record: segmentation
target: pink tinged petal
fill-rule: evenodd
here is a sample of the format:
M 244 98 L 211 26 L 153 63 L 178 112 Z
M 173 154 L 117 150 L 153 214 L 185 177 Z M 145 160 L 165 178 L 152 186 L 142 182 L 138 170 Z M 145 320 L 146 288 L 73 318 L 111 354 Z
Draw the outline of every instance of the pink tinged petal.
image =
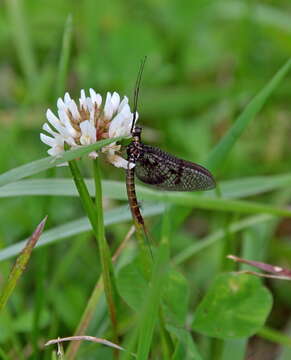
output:
M 115 92 L 112 94 L 111 101 L 113 109 L 113 113 L 116 113 L 118 109 L 120 102 L 120 97 L 118 93 L 116 92 Z
M 104 110 L 104 114 L 107 119 L 111 119 L 113 114 L 113 107 L 111 101 L 111 93 L 109 92 L 107 92 L 106 101 L 105 100 Z
M 80 123 L 81 132 L 82 134 L 80 138 L 80 143 L 83 145 L 87 145 L 96 142 L 96 128 L 87 120 Z

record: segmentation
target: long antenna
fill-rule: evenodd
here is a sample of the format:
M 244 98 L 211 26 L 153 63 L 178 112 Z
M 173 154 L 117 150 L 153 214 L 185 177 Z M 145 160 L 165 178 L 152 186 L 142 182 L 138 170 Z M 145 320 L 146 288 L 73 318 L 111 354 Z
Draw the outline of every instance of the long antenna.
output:
M 139 69 L 138 74 L 135 85 L 134 92 L 134 100 L 133 115 L 133 119 L 131 129 L 131 133 L 132 133 L 135 126 L 137 109 L 138 104 L 138 100 L 140 88 L 141 81 L 142 75 L 147 57 L 146 55 L 141 62 L 141 64 Z

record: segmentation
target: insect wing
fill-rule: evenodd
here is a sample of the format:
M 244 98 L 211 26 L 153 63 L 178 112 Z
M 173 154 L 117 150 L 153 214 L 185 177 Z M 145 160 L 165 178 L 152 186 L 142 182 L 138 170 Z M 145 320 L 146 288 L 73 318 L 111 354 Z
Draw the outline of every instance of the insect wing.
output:
M 142 148 L 138 160 L 136 161 L 135 172 L 137 177 L 143 182 L 154 186 L 164 190 L 173 191 L 191 191 L 208 190 L 215 187 L 215 180 L 209 171 L 200 165 L 178 158 L 157 148 L 142 144 Z

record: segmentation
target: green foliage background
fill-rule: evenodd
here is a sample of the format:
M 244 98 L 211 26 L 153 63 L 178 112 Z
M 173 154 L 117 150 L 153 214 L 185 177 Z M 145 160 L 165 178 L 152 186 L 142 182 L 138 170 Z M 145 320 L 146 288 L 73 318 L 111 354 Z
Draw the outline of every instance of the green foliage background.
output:
M 180 157 L 202 163 L 253 97 L 259 92 L 289 58 L 291 51 L 291 5 L 289 1 L 197 0 L 124 1 L 6 0 L 0 4 L 0 173 L 45 156 L 47 147 L 39 142 L 39 134 L 47 108 L 56 109 L 56 99 L 67 91 L 77 100 L 81 89 L 93 88 L 102 94 L 112 90 L 131 97 L 140 61 L 144 55 L 148 57 L 141 90 L 139 110 L 144 142 L 156 145 Z M 39 347 L 48 339 L 73 334 L 100 272 L 98 253 L 91 232 L 84 232 L 35 251 L 28 267 L 10 301 L 8 308 L 0 315 L 0 348 L 8 359 L 47 359 L 51 357 L 51 349 L 44 351 Z M 214 175 L 220 181 L 237 179 L 233 186 L 238 193 L 244 189 L 257 189 L 238 197 L 268 205 L 288 204 L 290 200 L 290 114 L 291 82 L 288 74 L 272 94 L 263 109 L 249 125 Z M 191 326 L 195 307 L 217 274 L 231 267 L 224 259 L 226 249 L 253 259 L 290 267 L 291 256 L 290 237 L 290 219 L 271 218 L 267 221 L 251 226 L 239 233 L 226 232 L 220 241 L 176 264 L 188 281 L 190 300 L 186 324 Z M 47 229 L 81 218 L 84 214 L 78 198 L 66 193 L 67 186 L 61 188 L 55 183 L 53 192 L 59 189 L 59 196 L 7 196 L 6 189 L 2 194 L 0 210 L 0 247 L 4 249 L 30 235 L 43 217 L 49 215 Z M 274 294 L 274 305 L 266 327 L 248 343 L 226 343 L 222 359 L 233 359 L 231 349 L 236 348 L 238 360 L 248 353 L 259 359 L 288 359 L 290 355 L 290 292 L 288 283 L 268 281 L 268 286 Z M 236 211 L 199 210 L 190 206 L 184 207 L 181 199 L 170 214 L 172 225 L 170 238 L 172 259 L 220 229 L 229 230 L 232 223 L 246 217 Z M 59 67 L 64 29 L 68 15 L 72 15 L 72 46 L 64 87 L 60 76 Z M 122 221 L 107 227 L 107 235 L 111 248 L 115 249 L 127 233 L 131 222 Z M 79 355 L 80 359 L 111 359 L 111 350 L 94 344 L 83 344 Z M 109 334 L 107 317 L 102 304 L 87 334 L 103 337 Z M 104 207 L 109 210 L 126 203 L 122 189 L 112 196 L 114 188 L 109 186 L 105 193 Z M 204 359 L 213 359 L 213 343 L 194 332 L 193 336 Z M 103 162 L 103 179 L 124 181 L 125 173 Z M 68 168 L 59 168 L 33 176 L 37 178 L 70 178 Z M 151 235 L 159 240 L 161 229 L 161 216 L 146 219 Z M 12 259 L 0 262 L 0 285 L 8 277 Z M 87 176 L 91 176 L 90 161 L 82 160 L 82 171 Z M 154 356 L 159 356 L 160 346 L 155 337 L 153 341 Z M 132 319 L 122 320 L 124 334 L 130 328 Z M 250 184 L 243 179 L 248 177 L 255 177 Z M 269 187 L 263 188 L 269 180 Z

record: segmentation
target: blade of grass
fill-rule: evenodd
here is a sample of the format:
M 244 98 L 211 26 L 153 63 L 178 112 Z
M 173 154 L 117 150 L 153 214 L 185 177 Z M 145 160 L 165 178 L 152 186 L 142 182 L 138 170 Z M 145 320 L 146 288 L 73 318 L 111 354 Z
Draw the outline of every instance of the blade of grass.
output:
M 0 198 L 4 197 L 40 195 L 61 196 L 78 196 L 78 192 L 72 179 L 62 178 L 57 178 L 53 179 L 28 179 L 15 182 L 0 187 Z M 220 182 L 220 187 L 223 198 L 241 198 L 253 195 L 256 195 L 286 187 L 291 185 L 291 174 L 286 173 L 272 176 L 258 176 L 246 178 L 242 178 Z M 103 194 L 107 197 L 112 199 L 125 200 L 127 199 L 124 183 L 119 181 L 106 180 L 102 182 Z M 94 181 L 91 179 L 86 179 L 85 182 L 91 196 L 94 196 Z M 141 185 L 136 186 L 139 195 L 146 195 L 149 188 Z M 216 196 L 214 191 L 209 191 L 206 193 L 201 193 L 202 197 Z M 192 196 L 185 193 L 184 196 Z M 157 194 L 159 191 L 155 191 Z
M 100 256 L 100 260 L 102 269 L 102 275 L 104 287 L 105 294 L 109 310 L 109 313 L 112 325 L 114 337 L 114 342 L 119 343 L 118 336 L 117 307 L 117 293 L 115 284 L 115 280 L 111 258 L 110 251 L 106 240 L 105 233 L 103 212 L 102 197 L 101 172 L 100 171 L 99 160 L 95 159 L 93 162 L 94 172 L 95 194 L 95 203 L 97 215 L 97 235 L 96 239 L 98 244 Z M 118 357 L 118 355 L 115 351 L 115 356 Z
M 139 324 L 138 338 L 137 355 L 137 359 L 142 360 L 148 359 L 155 325 L 158 319 L 158 311 L 160 304 L 163 286 L 167 273 L 169 269 L 168 264 L 169 250 L 167 245 L 163 242 L 162 242 L 156 256 L 156 260 L 151 281 L 151 285 L 149 288 L 148 296 L 146 298 L 144 309 L 141 316 Z
M 105 239 L 103 216 L 102 198 L 101 179 L 97 160 L 94 161 L 95 167 L 94 176 L 96 193 L 95 195 L 98 206 L 96 207 L 91 198 L 76 161 L 72 159 L 69 163 L 70 170 L 76 186 L 80 195 L 81 202 L 92 226 L 99 250 L 100 262 L 101 262 L 102 274 L 104 285 L 105 295 L 112 326 L 114 343 L 118 343 L 118 335 L 116 315 L 116 305 L 113 291 L 112 278 L 110 270 L 112 267 L 109 249 Z
M 25 12 L 23 8 L 24 1 L 14 0 L 6 0 L 6 5 L 9 16 L 10 24 L 11 24 L 10 29 L 12 31 L 14 43 L 16 48 L 17 53 L 19 62 L 28 84 L 31 90 L 34 90 L 34 86 L 37 78 L 37 68 L 33 48 L 28 29 L 24 16 Z
M 101 276 L 97 282 L 89 299 L 86 306 L 78 325 L 73 335 L 85 335 L 86 330 L 87 330 L 97 308 L 97 305 L 103 292 L 103 280 Z M 112 258 L 112 262 L 116 262 L 117 259 L 126 245 L 132 235 L 133 235 L 134 231 L 133 227 L 132 227 L 114 254 Z M 80 346 L 80 342 L 74 342 L 70 343 L 66 351 L 66 359 L 71 360 L 75 359 L 78 350 Z
M 277 73 L 273 77 L 267 84 L 253 99 L 237 119 L 232 127 L 228 131 L 224 136 L 221 141 L 217 144 L 211 152 L 206 162 L 206 167 L 211 169 L 213 171 L 217 170 L 222 164 L 225 160 L 230 151 L 252 119 L 256 116 L 263 106 L 268 98 L 276 88 L 280 82 L 286 75 L 290 69 L 291 65 L 291 59 L 289 59 Z
M 173 262 L 177 265 L 183 263 L 189 259 L 195 254 L 203 250 L 212 245 L 218 241 L 224 238 L 225 234 L 225 229 L 220 229 L 211 234 L 202 240 L 186 248 L 174 257 Z M 268 215 L 257 215 L 255 216 L 249 217 L 239 221 L 233 223 L 229 226 L 227 230 L 230 235 L 244 229 L 260 223 L 270 221 L 275 217 Z
M 92 228 L 87 218 L 85 217 L 80 219 L 66 223 L 44 232 L 41 239 L 37 244 L 36 249 L 40 247 L 52 244 L 56 242 L 85 232 L 92 231 Z M 104 222 L 105 226 L 131 220 L 131 215 L 128 206 L 123 206 L 110 210 L 105 213 Z M 20 252 L 24 245 L 27 240 L 23 240 L 0 251 L 0 261 L 8 259 L 15 256 Z M 159 214 L 164 211 L 164 204 L 152 204 L 150 205 L 144 205 L 144 216 L 150 216 Z
M 39 225 L 34 232 L 27 242 L 21 253 L 17 259 L 15 264 L 12 269 L 6 284 L 3 289 L 0 296 L 0 312 L 4 308 L 9 298 L 14 290 L 21 275 L 22 275 L 29 260 L 33 249 L 36 243 L 41 235 L 46 222 L 46 216 Z
M 143 200 L 149 200 L 175 204 L 190 207 L 194 206 L 201 209 L 242 213 L 267 213 L 279 216 L 291 216 L 291 211 L 287 209 L 269 205 L 262 204 L 257 202 L 253 202 L 240 200 L 234 200 L 223 198 L 210 197 L 206 194 L 201 196 L 197 194 L 177 192 L 163 192 L 157 191 L 141 186 L 137 186 L 138 199 Z M 43 180 L 43 188 L 47 185 L 47 189 L 42 190 L 38 186 L 42 186 L 41 180 L 28 180 L 31 182 L 10 185 L 11 187 L 5 187 L 6 194 L 13 194 L 16 196 L 17 194 L 42 194 L 75 195 L 76 191 L 71 184 L 65 180 L 58 180 L 54 183 L 51 179 L 51 186 L 55 185 L 54 189 L 51 189 L 49 183 Z M 123 183 L 119 182 L 107 181 L 104 184 L 105 190 L 104 194 L 115 199 L 126 200 L 126 195 Z M 277 182 L 278 187 L 289 184 L 289 177 L 286 182 L 281 180 Z M 92 181 L 87 182 L 92 196 L 94 194 Z M 243 195 L 244 191 L 243 190 L 241 195 L 237 189 L 236 194 L 231 189 L 233 196 Z M 0 196 L 5 192 L 3 190 L 0 194 Z M 26 188 L 26 184 L 28 184 L 28 189 Z M 18 193 L 18 185 L 20 189 Z M 269 187 L 271 180 L 268 185 Z
M 98 150 L 107 145 L 113 142 L 118 141 L 124 139 L 124 137 L 117 137 L 119 138 L 114 138 L 102 140 L 95 143 L 87 146 L 83 146 L 73 150 L 65 151 L 62 156 L 48 157 L 40 159 L 18 167 L 8 171 L 0 175 L 0 186 L 16 181 L 23 178 L 43 171 L 61 164 L 80 157 L 93 151 L 94 150 Z
M 70 14 L 67 18 L 65 25 L 62 43 L 62 46 L 60 58 L 58 70 L 56 84 L 57 84 L 56 89 L 56 93 L 57 97 L 62 96 L 64 96 L 63 95 L 65 91 L 65 85 L 67 77 L 68 70 L 68 66 L 72 41 L 73 24 L 72 15 Z

